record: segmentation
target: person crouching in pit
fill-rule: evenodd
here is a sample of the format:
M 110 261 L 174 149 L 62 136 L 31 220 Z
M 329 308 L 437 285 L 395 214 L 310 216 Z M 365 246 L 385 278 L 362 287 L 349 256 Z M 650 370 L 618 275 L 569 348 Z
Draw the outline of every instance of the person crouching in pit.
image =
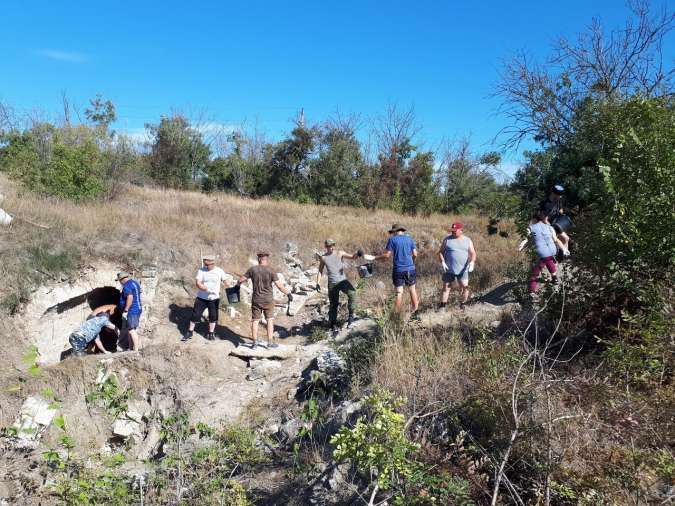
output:
M 69 337 L 69 341 L 72 347 L 74 356 L 85 356 L 88 345 L 93 342 L 100 351 L 105 354 L 111 353 L 106 350 L 101 340 L 99 335 L 103 328 L 105 327 L 118 332 L 116 327 L 110 322 L 110 318 L 116 309 L 116 305 L 107 305 L 98 308 L 88 316 L 87 320 L 80 325 Z
M 199 269 L 195 279 L 195 283 L 198 290 L 195 301 L 191 318 L 188 329 L 181 340 L 184 342 L 192 338 L 196 323 L 200 321 L 205 309 L 208 309 L 208 331 L 206 337 L 207 340 L 212 341 L 215 339 L 215 329 L 218 318 L 220 295 L 220 287 L 222 282 L 227 288 L 229 285 L 228 276 L 220 267 L 215 266 L 215 255 L 210 254 L 203 256 L 203 267 Z

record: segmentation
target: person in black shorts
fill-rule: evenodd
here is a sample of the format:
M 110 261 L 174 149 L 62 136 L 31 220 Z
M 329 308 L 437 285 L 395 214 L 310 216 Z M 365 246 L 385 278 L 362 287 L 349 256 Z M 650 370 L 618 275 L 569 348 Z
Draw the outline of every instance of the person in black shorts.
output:
M 215 327 L 218 320 L 219 303 L 220 295 L 220 286 L 223 282 L 227 288 L 229 284 L 227 274 L 220 268 L 215 266 L 215 255 L 205 255 L 203 259 L 203 267 L 197 272 L 195 283 L 198 290 L 188 330 L 183 337 L 181 341 L 187 341 L 192 337 L 195 326 L 201 318 L 205 310 L 208 309 L 208 332 L 206 336 L 207 340 L 215 340 Z

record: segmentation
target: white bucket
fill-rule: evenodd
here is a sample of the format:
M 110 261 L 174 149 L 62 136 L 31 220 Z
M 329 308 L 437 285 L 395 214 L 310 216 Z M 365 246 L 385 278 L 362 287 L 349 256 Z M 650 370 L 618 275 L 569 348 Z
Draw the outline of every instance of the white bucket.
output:
M 4 210 L 0 209 L 0 225 L 6 226 L 10 225 L 13 219 L 14 218 L 4 211 Z

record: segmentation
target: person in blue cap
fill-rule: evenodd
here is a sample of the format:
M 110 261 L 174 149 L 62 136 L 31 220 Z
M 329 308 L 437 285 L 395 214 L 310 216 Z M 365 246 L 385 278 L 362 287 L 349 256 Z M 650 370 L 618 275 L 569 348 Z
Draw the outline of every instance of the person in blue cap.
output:
M 138 333 L 142 311 L 141 296 L 141 286 L 136 280 L 132 279 L 128 272 L 122 271 L 117 274 L 116 279 L 122 286 L 118 307 L 127 323 L 128 332 L 131 342 L 129 348 L 133 351 L 138 351 L 140 348 L 140 339 Z

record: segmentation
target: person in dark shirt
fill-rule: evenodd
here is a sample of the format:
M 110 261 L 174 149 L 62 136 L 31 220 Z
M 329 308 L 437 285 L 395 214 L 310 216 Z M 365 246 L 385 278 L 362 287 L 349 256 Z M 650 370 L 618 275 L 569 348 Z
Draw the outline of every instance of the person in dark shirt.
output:
M 389 232 L 390 237 L 388 240 L 385 253 L 375 257 L 374 260 L 382 260 L 393 258 L 393 266 L 392 279 L 396 293 L 394 308 L 398 313 L 401 310 L 404 286 L 407 287 L 410 296 L 411 304 L 411 319 L 419 319 L 417 312 L 419 305 L 418 296 L 416 290 L 416 271 L 415 260 L 418 254 L 415 242 L 412 237 L 405 234 L 406 228 L 399 224 L 394 224 Z
M 562 253 L 569 252 L 569 237 L 566 233 L 555 226 L 556 219 L 565 213 L 562 204 L 562 196 L 565 191 L 564 187 L 559 184 L 553 185 L 553 187 L 548 197 L 539 204 L 539 210 L 543 212 L 548 218 L 549 223 L 554 227 L 558 238 L 563 245 Z
M 252 348 L 255 349 L 259 344 L 257 338 L 259 321 L 264 313 L 267 324 L 267 334 L 269 346 L 273 348 L 278 346 L 274 339 L 274 301 L 273 286 L 275 286 L 283 293 L 287 296 L 289 303 L 294 299 L 290 291 L 279 278 L 277 273 L 269 264 L 269 258 L 270 254 L 265 251 L 257 253 L 258 264 L 248 269 L 244 275 L 240 277 L 237 283 L 241 284 L 251 279 L 253 290 L 251 308 L 252 313 L 251 328 Z M 262 347 L 267 347 L 263 343 Z

